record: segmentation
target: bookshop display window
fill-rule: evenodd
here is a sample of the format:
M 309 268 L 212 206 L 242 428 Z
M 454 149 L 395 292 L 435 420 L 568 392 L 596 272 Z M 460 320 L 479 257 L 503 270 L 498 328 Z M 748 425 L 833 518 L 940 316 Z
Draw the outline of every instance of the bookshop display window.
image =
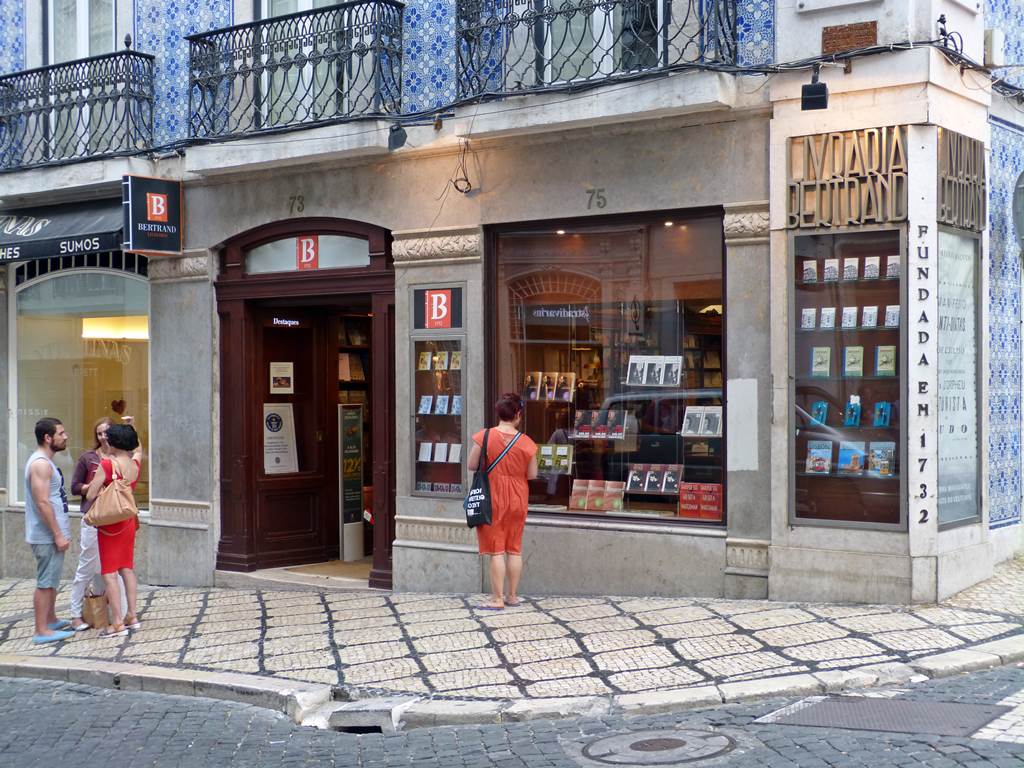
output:
M 900 230 L 877 231 L 795 237 L 793 378 L 794 382 L 794 520 L 895 527 L 901 524 L 901 452 L 903 430 L 901 240 Z
M 494 371 L 493 392 L 519 391 L 525 402 L 523 429 L 538 445 L 539 478 L 530 482 L 530 510 L 722 522 L 724 505 L 724 453 L 723 246 L 721 216 L 660 215 L 577 224 L 503 228 L 495 233 Z
M 463 338 L 436 337 L 413 340 L 413 351 L 415 435 L 414 440 L 414 493 L 418 495 L 449 496 L 463 496 L 463 447 L 465 440 L 463 421 Z

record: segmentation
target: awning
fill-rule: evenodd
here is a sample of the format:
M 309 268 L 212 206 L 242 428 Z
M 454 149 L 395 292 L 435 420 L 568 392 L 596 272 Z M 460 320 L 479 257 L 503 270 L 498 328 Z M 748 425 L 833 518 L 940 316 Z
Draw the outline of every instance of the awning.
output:
M 121 200 L 113 199 L 8 211 L 0 211 L 0 262 L 17 261 L 93 253 L 120 249 L 122 240 L 123 208 Z

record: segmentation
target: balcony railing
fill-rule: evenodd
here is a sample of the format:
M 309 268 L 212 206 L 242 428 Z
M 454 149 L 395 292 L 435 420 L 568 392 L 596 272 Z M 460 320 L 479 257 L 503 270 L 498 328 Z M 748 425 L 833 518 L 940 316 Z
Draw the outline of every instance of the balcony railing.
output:
M 190 136 L 194 138 L 217 138 L 373 115 L 400 113 L 403 4 L 392 0 L 361 0 L 315 10 L 282 16 L 188 37 L 190 48 Z
M 728 65 L 736 62 L 736 0 L 457 0 L 457 69 L 459 98 L 471 98 L 486 94 L 508 94 L 555 87 L 569 87 L 688 65 Z
M 76 160 L 137 153 L 153 146 L 153 82 L 154 58 L 150 55 L 127 50 L 16 73 L 0 77 L 0 171 L 31 168 Z

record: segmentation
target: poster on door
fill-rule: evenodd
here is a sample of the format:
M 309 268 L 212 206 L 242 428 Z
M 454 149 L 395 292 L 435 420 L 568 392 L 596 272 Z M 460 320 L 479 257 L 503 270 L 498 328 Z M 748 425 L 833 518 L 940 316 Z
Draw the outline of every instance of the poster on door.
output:
M 938 337 L 938 518 L 940 524 L 973 518 L 978 515 L 978 484 L 976 305 L 975 279 L 977 258 L 975 238 L 940 230 L 939 236 L 937 333 Z
M 359 522 L 362 518 L 363 456 L 363 404 L 343 404 L 339 406 L 339 454 L 341 462 L 340 478 L 341 482 L 340 496 L 342 509 L 342 521 L 347 524 Z
M 294 364 L 291 362 L 269 362 L 270 388 L 270 394 L 294 394 Z
M 291 403 L 263 403 L 263 415 L 264 473 L 268 475 L 298 472 L 294 415 Z

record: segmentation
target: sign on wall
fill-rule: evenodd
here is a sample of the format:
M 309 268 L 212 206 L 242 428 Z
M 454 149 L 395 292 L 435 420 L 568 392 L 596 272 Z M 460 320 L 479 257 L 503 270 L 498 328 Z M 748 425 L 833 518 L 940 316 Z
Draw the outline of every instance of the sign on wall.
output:
M 973 237 L 940 231 L 938 240 L 939 248 L 937 304 L 938 362 L 938 519 L 940 524 L 978 517 L 977 363 L 976 326 L 976 241 Z
M 180 182 L 136 176 L 124 176 L 122 182 L 122 198 L 124 223 L 122 250 L 146 254 L 175 254 L 181 252 L 183 240 L 183 220 L 182 187 Z
M 985 166 L 985 148 L 982 142 L 939 127 L 938 158 L 938 223 L 978 233 L 985 229 L 987 218 L 987 196 Z
M 297 455 L 293 408 L 291 403 L 263 403 L 263 417 L 264 473 L 268 475 L 298 472 Z
M 462 327 L 462 287 L 451 287 L 450 288 L 418 289 L 414 291 L 414 305 L 413 312 L 414 328 L 418 330 L 427 329 L 449 329 Z
M 885 127 L 793 137 L 789 140 L 789 178 L 787 190 L 787 229 L 807 229 L 902 222 L 908 219 L 908 164 L 906 150 L 907 135 L 905 126 Z

